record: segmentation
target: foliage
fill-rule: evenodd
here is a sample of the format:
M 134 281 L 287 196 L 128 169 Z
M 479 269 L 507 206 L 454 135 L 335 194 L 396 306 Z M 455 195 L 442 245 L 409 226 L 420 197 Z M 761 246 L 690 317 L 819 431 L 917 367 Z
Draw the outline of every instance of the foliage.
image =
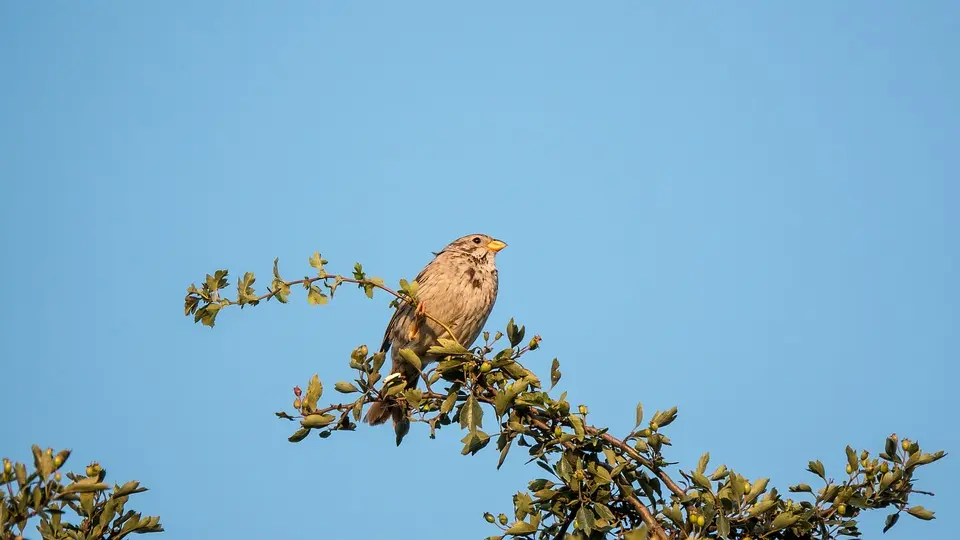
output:
M 846 447 L 846 473 L 835 480 L 818 460 L 809 462 L 808 469 L 815 477 L 816 488 L 804 483 L 789 487 L 789 496 L 768 485 L 768 478 L 748 478 L 723 464 L 708 472 L 710 454 L 705 452 L 694 467 L 671 473 L 664 452 L 672 443 L 664 430 L 677 419 L 677 407 L 645 415 L 642 405 L 636 405 L 636 426 L 621 438 L 589 423 L 589 410 L 584 404 L 573 409 L 566 393 L 556 396 L 550 393 L 562 376 L 557 358 L 552 361 L 548 390 L 539 377 L 520 363 L 521 358 L 539 348 L 541 337 L 526 338 L 526 328 L 510 320 L 503 332 L 483 333 L 483 343 L 468 350 L 448 331 L 429 352 L 444 356 L 441 362 L 428 366 L 411 350 L 399 351 L 402 358 L 420 371 L 424 389 L 398 375 L 380 376 L 386 355 L 361 345 L 349 357 L 352 379 L 336 382 L 333 389 L 351 399 L 321 406 L 324 387 L 317 373 L 308 381 L 306 392 L 295 386 L 292 412 L 276 412 L 277 417 L 300 424 L 288 440 L 299 443 L 315 431 L 323 440 L 338 432 L 355 430 L 366 405 L 379 399 L 399 403 L 407 416 L 394 426 L 398 446 L 414 423 L 426 424 L 432 439 L 443 427 L 458 426 L 464 433 L 462 454 L 475 454 L 495 441 L 500 467 L 513 447 L 522 447 L 545 475 L 530 482 L 528 491 L 514 494 L 512 515 L 484 513 L 484 519 L 501 530 L 492 538 L 549 538 L 642 540 L 648 538 L 826 539 L 860 536 L 857 517 L 865 510 L 890 509 L 883 532 L 896 524 L 903 512 L 923 520 L 934 519 L 933 512 L 912 503 L 912 496 L 927 493 L 914 489 L 914 472 L 946 455 L 941 451 L 925 453 L 917 442 L 891 435 L 878 453 Z M 358 262 L 351 277 L 325 273 L 326 261 L 316 252 L 309 260 L 317 275 L 287 282 L 280 276 L 276 259 L 271 287 L 262 297 L 253 292 L 254 274 L 247 272 L 239 282 L 236 301 L 219 296 L 228 285 L 226 269 L 207 276 L 201 287 L 188 287 L 184 313 L 212 328 L 222 307 L 254 305 L 274 298 L 286 304 L 293 285 L 303 285 L 310 305 L 326 304 L 343 283 L 356 284 L 370 299 L 380 289 L 393 297 L 392 306 L 404 302 L 416 304 L 416 282 L 401 281 L 397 291 L 384 286 L 383 279 L 368 277 Z
M 164 531 L 157 516 L 144 517 L 133 510 L 124 510 L 130 496 L 147 490 L 135 480 L 111 487 L 104 481 L 107 472 L 97 463 L 92 463 L 85 468 L 84 474 L 61 472 L 70 456 L 70 450 L 62 450 L 56 453 L 49 447 L 44 452 L 35 444 L 32 450 L 35 465 L 29 473 L 25 464 L 3 459 L 3 468 L 0 472 L 0 538 L 7 539 L 22 538 L 29 520 L 38 516 L 40 520 L 38 529 L 43 539 L 91 539 L 118 540 L 132 533 L 138 534 Z M 79 524 L 69 523 L 65 518 L 71 512 L 82 518 Z

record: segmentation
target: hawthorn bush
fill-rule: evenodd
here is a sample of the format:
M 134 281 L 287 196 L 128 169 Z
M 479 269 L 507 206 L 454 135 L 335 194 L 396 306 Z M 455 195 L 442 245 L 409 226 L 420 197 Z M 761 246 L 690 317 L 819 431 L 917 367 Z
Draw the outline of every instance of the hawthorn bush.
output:
M 71 454 L 71 450 L 61 450 L 55 453 L 51 447 L 43 450 L 35 444 L 32 449 L 34 463 L 33 470 L 28 471 L 26 464 L 3 459 L 0 475 L 0 539 L 22 539 L 30 519 L 39 518 L 38 531 L 44 539 L 100 540 L 119 540 L 129 535 L 164 531 L 157 516 L 144 517 L 139 513 L 125 508 L 130 496 L 147 490 L 134 480 L 112 487 L 104 482 L 107 471 L 95 462 L 88 465 L 82 474 L 62 471 Z M 71 514 L 81 519 L 76 524 L 69 521 Z
M 620 437 L 590 423 L 587 406 L 572 409 L 565 393 L 557 396 L 550 393 L 561 377 L 560 363 L 553 358 L 548 384 L 521 363 L 521 358 L 539 349 L 540 336 L 527 337 L 526 328 L 510 319 L 503 332 L 483 332 L 482 343 L 467 350 L 428 310 L 422 315 L 440 323 L 448 332 L 429 350 L 444 359 L 426 367 L 414 352 L 404 349 L 398 353 L 421 374 L 422 383 L 382 374 L 386 354 L 359 345 L 349 357 L 350 380 L 335 382 L 334 389 L 342 398 L 323 405 L 324 387 L 317 373 L 306 383 L 306 391 L 294 386 L 294 410 L 275 413 L 278 418 L 299 424 L 288 439 L 297 444 L 315 432 L 321 439 L 357 428 L 367 404 L 383 399 L 398 403 L 407 413 L 394 427 L 398 446 L 414 421 L 428 425 L 431 439 L 444 427 L 458 426 L 464 434 L 462 454 L 476 454 L 494 442 L 502 464 L 514 446 L 522 447 L 544 475 L 529 482 L 528 491 L 513 495 L 513 515 L 486 513 L 482 517 L 498 530 L 489 539 L 681 539 L 685 538 L 768 539 L 827 539 L 861 536 L 857 519 L 864 510 L 888 510 L 884 532 L 894 526 L 904 513 L 922 520 L 934 519 L 933 512 L 911 502 L 916 494 L 933 495 L 914 488 L 915 471 L 944 457 L 944 451 L 924 452 L 916 441 L 890 435 L 876 452 L 846 447 L 847 469 L 835 479 L 819 460 L 808 462 L 812 485 L 803 483 L 788 487 L 789 496 L 768 484 L 768 478 L 747 478 L 724 464 L 709 470 L 710 455 L 706 452 L 692 468 L 671 470 L 664 453 L 672 443 L 665 430 L 678 418 L 676 406 L 647 415 L 638 403 L 634 429 Z M 343 284 L 356 286 L 372 299 L 378 289 L 391 297 L 391 305 L 417 304 L 417 283 L 401 280 L 394 290 L 356 264 L 350 276 L 327 273 L 320 252 L 308 258 L 315 275 L 292 281 L 283 279 L 275 259 L 270 287 L 262 296 L 255 293 L 255 274 L 247 272 L 239 279 L 234 300 L 220 295 L 229 286 L 227 270 L 217 270 L 200 285 L 187 287 L 185 314 L 212 328 L 221 309 L 231 306 L 253 306 L 272 300 L 287 304 L 295 286 L 302 286 L 311 305 L 327 304 Z

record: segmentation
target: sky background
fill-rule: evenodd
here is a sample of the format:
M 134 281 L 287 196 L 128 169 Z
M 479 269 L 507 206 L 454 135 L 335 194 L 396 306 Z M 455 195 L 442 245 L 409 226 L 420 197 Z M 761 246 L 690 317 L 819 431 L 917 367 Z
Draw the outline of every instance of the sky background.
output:
M 489 328 L 502 327 L 512 315 L 545 340 L 527 364 L 546 378 L 551 358 L 559 356 L 571 401 L 590 405 L 591 421 L 623 434 L 632 427 L 636 401 L 652 410 L 679 405 L 669 456 L 692 468 L 702 451 L 751 477 L 770 476 L 777 487 L 812 481 L 806 461 L 820 458 L 835 477 L 842 474 L 845 444 L 878 451 L 891 431 L 953 454 L 919 474 L 919 487 L 938 494 L 915 501 L 939 512 L 934 523 L 905 518 L 885 538 L 952 537 L 960 523 L 957 361 L 960 323 L 960 174 L 960 5 L 955 2 L 606 2 L 588 7 L 566 2 L 493 3 L 482 7 L 448 2 L 230 2 L 0 2 L 0 220 L 2 224 L 1 453 L 24 461 L 32 444 L 74 448 L 73 468 L 98 458 L 117 482 L 137 478 L 152 490 L 132 501 L 135 509 L 162 516 L 167 538 L 479 538 L 496 533 L 481 513 L 509 511 L 511 495 L 540 473 L 517 452 L 498 473 L 495 449 L 463 458 L 458 430 L 444 430 L 432 442 L 420 426 L 396 449 L 389 427 L 288 444 L 293 425 L 272 415 L 291 406 L 291 387 L 318 371 L 328 387 L 349 376 L 348 353 L 361 342 L 376 346 L 389 316 L 386 299 L 344 289 L 330 307 L 309 307 L 300 290 L 291 304 L 225 310 L 212 331 L 181 315 L 185 286 L 218 268 L 258 272 L 262 292 L 275 256 L 289 279 L 308 273 L 307 257 L 320 249 L 334 271 L 348 272 L 356 260 L 390 283 L 413 277 L 448 240 L 483 231 L 510 243 L 499 256 L 500 294 Z M 863 521 L 867 539 L 879 537 L 885 511 Z

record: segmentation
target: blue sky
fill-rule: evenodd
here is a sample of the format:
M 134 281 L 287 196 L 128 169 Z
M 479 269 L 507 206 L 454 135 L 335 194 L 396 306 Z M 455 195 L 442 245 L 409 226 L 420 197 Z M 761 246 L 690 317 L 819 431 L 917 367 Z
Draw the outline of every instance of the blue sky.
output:
M 223 312 L 214 331 L 181 316 L 184 288 L 215 268 L 256 272 L 267 282 L 274 256 L 290 278 L 306 274 L 308 254 L 320 249 L 334 270 L 347 272 L 356 260 L 389 281 L 413 277 L 439 247 L 462 234 L 486 232 L 510 243 L 499 257 L 500 296 L 489 324 L 500 328 L 512 316 L 545 339 L 529 365 L 545 376 L 554 355 L 562 362 L 562 390 L 591 408 L 592 421 L 625 433 L 640 399 L 649 411 L 679 405 L 670 456 L 691 467 L 702 451 L 751 477 L 770 476 L 778 487 L 810 479 L 806 460 L 820 458 L 839 476 L 845 444 L 877 450 L 891 431 L 954 454 L 920 474 L 921 486 L 938 494 L 920 503 L 939 512 L 933 523 L 904 519 L 887 538 L 947 537 L 960 525 L 953 510 L 960 503 L 956 383 L 960 319 L 958 181 L 960 9 L 955 2 L 732 2 L 701 4 L 610 2 L 591 7 L 552 2 L 471 6 L 448 2 L 380 3 L 259 2 L 135 3 L 0 3 L 0 209 L 4 295 L 0 341 L 4 454 L 25 460 L 31 443 L 75 449 L 74 467 L 99 458 L 116 482 L 136 477 L 151 489 L 135 507 L 162 517 L 170 538 L 287 538 L 324 531 L 324 538 L 479 538 L 495 532 L 480 515 L 509 509 L 510 495 L 538 474 L 518 453 L 497 473 L 495 451 L 462 458 L 456 430 L 431 441 L 420 428 L 396 449 L 389 429 L 365 429 L 323 441 L 286 442 L 291 426 L 272 417 L 290 404 L 290 388 L 317 371 L 328 384 L 347 377 L 348 352 L 360 343 L 377 344 L 389 315 L 387 300 L 344 291 L 328 308 L 310 308 L 305 301 Z M 878 538 L 883 514 L 865 521 L 867 538 Z

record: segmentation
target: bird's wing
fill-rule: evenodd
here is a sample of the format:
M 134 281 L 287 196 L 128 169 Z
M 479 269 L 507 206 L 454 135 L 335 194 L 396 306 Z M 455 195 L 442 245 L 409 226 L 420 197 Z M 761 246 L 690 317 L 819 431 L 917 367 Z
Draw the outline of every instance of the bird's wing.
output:
M 411 317 L 414 313 L 414 307 L 404 301 L 395 311 L 386 328 L 380 351 L 384 353 L 388 352 L 392 343 L 392 337 L 398 326 L 402 324 L 404 319 Z M 425 267 L 421 271 L 414 279 L 420 287 L 428 281 L 431 274 L 430 269 L 432 262 Z

